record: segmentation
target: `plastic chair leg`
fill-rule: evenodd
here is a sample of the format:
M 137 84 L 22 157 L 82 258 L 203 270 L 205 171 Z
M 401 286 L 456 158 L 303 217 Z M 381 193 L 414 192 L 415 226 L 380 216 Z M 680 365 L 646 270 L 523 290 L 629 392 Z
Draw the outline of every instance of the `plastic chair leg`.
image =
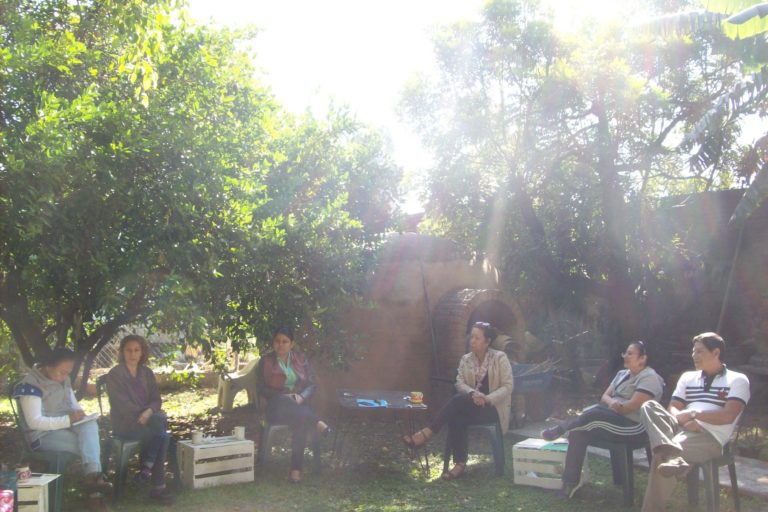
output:
M 54 512 L 61 512 L 64 484 L 63 480 L 64 476 L 64 471 L 66 468 L 66 458 L 64 457 L 60 456 L 56 458 L 55 466 L 52 472 L 61 475 L 54 482 L 54 501 L 53 508 Z
M 111 441 L 107 441 L 104 445 L 102 452 L 102 467 L 105 472 L 109 465 L 109 462 L 111 455 L 113 443 Z
M 625 470 L 624 466 L 626 465 L 625 454 L 623 447 L 610 448 L 610 458 L 612 473 L 612 478 L 614 486 L 624 486 L 625 482 Z
M 114 495 L 115 497 L 115 501 L 119 501 L 122 496 L 126 484 L 130 453 L 121 442 L 118 446 L 117 461 L 117 472 Z
M 271 449 L 270 445 L 271 431 L 271 427 L 268 425 L 264 425 L 262 429 L 258 451 L 257 456 L 257 463 L 260 465 L 264 465 L 269 458 L 269 453 Z
M 715 512 L 719 511 L 719 476 L 718 467 L 715 462 L 709 462 L 704 465 L 705 484 L 705 488 L 707 503 L 707 510 L 711 512 Z
M 699 465 L 694 465 L 690 471 L 687 476 L 687 484 L 688 504 L 696 506 L 699 502 L 698 490 L 699 491 Z
M 174 479 L 174 485 L 177 492 L 181 491 L 182 485 L 180 470 L 178 459 L 178 453 L 176 440 L 173 438 L 168 438 L 168 443 L 169 441 L 167 454 L 168 460 Z
M 500 427 L 497 423 L 494 434 L 494 439 L 492 439 L 493 454 L 495 467 L 495 472 L 496 476 L 503 476 L 505 471 L 505 457 L 503 439 L 503 435 Z
M 728 464 L 728 468 L 731 482 L 731 491 L 733 496 L 735 508 L 736 512 L 740 512 L 740 499 L 739 495 L 737 478 L 735 462 L 731 462 L 733 463 Z
M 630 507 L 634 504 L 634 455 L 633 450 L 628 446 L 625 453 L 624 468 L 624 502 L 625 506 Z

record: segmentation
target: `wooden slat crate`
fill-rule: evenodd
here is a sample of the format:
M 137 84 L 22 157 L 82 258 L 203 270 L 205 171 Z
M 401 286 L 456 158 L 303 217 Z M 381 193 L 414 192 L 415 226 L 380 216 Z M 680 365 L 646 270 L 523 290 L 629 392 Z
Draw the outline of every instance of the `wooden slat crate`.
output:
M 235 483 L 252 482 L 254 478 L 254 442 L 249 440 L 239 441 L 232 437 L 208 438 L 202 444 L 194 444 L 190 441 L 182 441 L 178 442 L 180 457 L 180 465 L 183 484 L 190 488 L 200 488 Z
M 567 448 L 567 441 L 561 438 L 555 442 L 532 438 L 513 445 L 514 484 L 535 486 L 550 489 L 560 489 L 562 485 L 562 474 L 564 470 L 566 451 L 551 449 L 555 443 L 562 447 L 563 443 Z M 580 484 L 589 481 L 588 459 L 585 457 Z
M 56 474 L 41 474 L 36 473 L 28 480 L 17 484 L 18 512 L 47 512 L 53 509 L 49 492 L 50 484 L 60 476 Z

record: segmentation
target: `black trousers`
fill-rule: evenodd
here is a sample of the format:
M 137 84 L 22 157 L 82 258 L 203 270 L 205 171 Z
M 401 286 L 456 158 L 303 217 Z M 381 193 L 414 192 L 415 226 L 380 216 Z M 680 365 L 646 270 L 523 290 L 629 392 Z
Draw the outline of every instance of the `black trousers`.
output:
M 579 482 L 587 447 L 595 441 L 604 441 L 631 444 L 642 444 L 647 438 L 647 434 L 643 425 L 632 420 L 602 405 L 593 405 L 584 410 L 581 414 L 565 423 L 564 428 L 568 433 L 568 446 L 563 477 L 564 484 L 575 485 Z
M 466 463 L 468 458 L 467 429 L 469 425 L 494 422 L 498 420 L 498 413 L 494 405 L 488 404 L 483 407 L 475 405 L 470 394 L 456 394 L 449 401 L 438 413 L 429 427 L 436 435 L 446 424 L 448 428 L 448 441 L 453 457 L 454 463 Z
M 154 412 L 145 426 L 137 424 L 133 429 L 119 432 L 118 436 L 124 439 L 141 441 L 140 464 L 152 468 L 151 485 L 158 487 L 165 485 L 165 464 L 170 435 L 167 431 L 167 418 L 164 412 Z
M 292 439 L 291 448 L 291 470 L 301 470 L 303 466 L 307 435 L 317 424 L 320 419 L 306 403 L 299 404 L 285 395 L 276 395 L 268 400 L 266 413 L 269 423 L 286 424 L 290 426 Z

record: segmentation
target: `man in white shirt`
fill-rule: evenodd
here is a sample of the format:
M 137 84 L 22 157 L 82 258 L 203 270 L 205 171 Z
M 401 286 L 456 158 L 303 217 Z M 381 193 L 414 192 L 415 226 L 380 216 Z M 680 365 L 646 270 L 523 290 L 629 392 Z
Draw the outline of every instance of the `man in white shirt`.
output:
M 646 401 L 641 408 L 641 419 L 648 433 L 653 455 L 642 512 L 661 512 L 674 489 L 677 478 L 685 476 L 690 469 L 690 464 L 705 462 L 721 455 L 723 446 L 729 440 L 750 397 L 749 382 L 745 375 L 728 369 L 723 362 L 725 342 L 717 333 L 707 332 L 693 338 L 692 356 L 696 371 L 685 372 L 679 379 L 668 408 L 664 409 L 657 401 Z

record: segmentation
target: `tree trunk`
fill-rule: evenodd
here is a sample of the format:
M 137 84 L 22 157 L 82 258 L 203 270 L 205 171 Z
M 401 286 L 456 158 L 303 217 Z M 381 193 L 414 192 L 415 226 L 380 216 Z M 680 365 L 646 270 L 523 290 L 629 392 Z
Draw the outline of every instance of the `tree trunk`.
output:
M 597 170 L 600 180 L 600 190 L 605 228 L 603 247 L 605 252 L 607 281 L 603 291 L 603 300 L 606 305 L 612 332 L 605 333 L 614 350 L 618 350 L 642 336 L 636 300 L 634 294 L 634 287 L 630 277 L 627 253 L 626 204 L 615 163 L 616 152 L 613 148 L 608 120 L 601 105 L 597 104 L 594 110 L 598 118 L 598 147 Z

